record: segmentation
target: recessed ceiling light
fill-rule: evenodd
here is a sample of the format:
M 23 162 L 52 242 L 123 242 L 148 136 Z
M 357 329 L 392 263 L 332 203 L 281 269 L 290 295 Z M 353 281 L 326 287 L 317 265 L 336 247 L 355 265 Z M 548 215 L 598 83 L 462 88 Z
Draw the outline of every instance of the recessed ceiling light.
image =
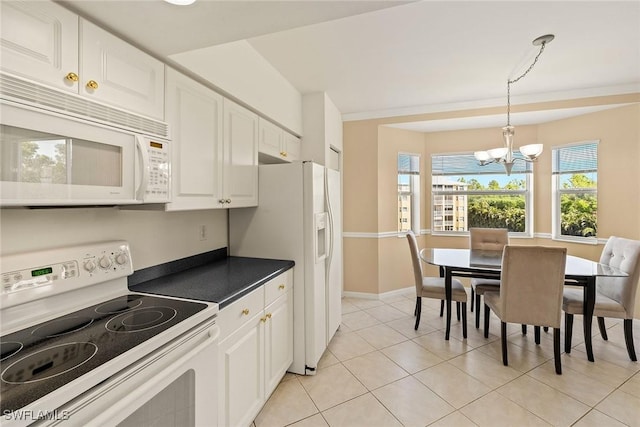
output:
M 165 2 L 176 5 L 184 6 L 192 4 L 197 0 L 164 0 Z

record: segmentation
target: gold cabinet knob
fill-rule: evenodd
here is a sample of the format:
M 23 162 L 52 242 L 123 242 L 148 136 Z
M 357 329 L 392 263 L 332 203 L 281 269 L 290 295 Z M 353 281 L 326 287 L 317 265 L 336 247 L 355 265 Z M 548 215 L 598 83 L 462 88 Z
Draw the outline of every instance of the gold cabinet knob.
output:
M 77 82 L 79 79 L 78 75 L 76 73 L 70 72 L 64 77 L 69 81 L 73 82 Z
M 246 309 L 246 308 L 242 310 L 242 314 L 244 315 L 248 315 L 249 313 L 249 309 Z
M 284 284 L 280 284 L 282 285 L 279 285 L 278 289 L 280 290 L 284 290 L 285 289 L 285 285 Z
M 282 157 L 287 157 L 287 152 L 285 151 L 281 151 L 280 154 Z
M 272 315 L 271 313 L 267 313 L 266 316 L 267 319 L 271 319 Z
M 86 85 L 87 88 L 95 90 L 99 87 L 97 82 L 93 80 L 89 80 Z
M 266 317 L 262 317 L 260 320 L 260 322 L 265 323 L 267 319 Z
M 219 202 L 221 204 L 223 204 L 227 202 L 223 199 L 219 199 L 218 203 Z
M 229 203 L 227 204 L 231 203 L 231 200 L 230 199 L 226 199 L 225 202 L 225 203 Z

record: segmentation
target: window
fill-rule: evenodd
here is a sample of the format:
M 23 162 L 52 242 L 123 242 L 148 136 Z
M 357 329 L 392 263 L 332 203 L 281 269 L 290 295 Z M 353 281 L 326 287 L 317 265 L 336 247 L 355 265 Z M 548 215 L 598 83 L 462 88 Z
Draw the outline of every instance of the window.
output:
M 471 153 L 451 154 L 432 155 L 432 233 L 444 232 L 448 233 L 467 232 L 469 227 L 507 228 L 510 232 L 531 236 L 533 223 L 531 211 L 532 197 L 532 164 L 520 160 L 514 164 L 511 175 L 506 175 L 503 165 L 499 164 L 480 165 Z
M 598 158 L 597 153 L 598 141 L 589 141 L 553 148 L 552 153 L 553 196 L 553 239 L 579 241 L 597 243 L 597 170 Z
M 412 230 L 417 234 L 420 234 L 420 156 L 418 155 L 398 153 L 398 232 L 403 233 Z

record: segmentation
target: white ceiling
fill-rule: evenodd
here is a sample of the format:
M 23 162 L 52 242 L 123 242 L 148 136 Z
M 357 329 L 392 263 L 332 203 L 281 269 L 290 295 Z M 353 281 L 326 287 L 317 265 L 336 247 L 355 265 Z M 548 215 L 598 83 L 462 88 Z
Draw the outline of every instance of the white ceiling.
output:
M 156 0 L 121 1 L 115 0 L 72 0 L 60 2 L 160 57 L 244 39 L 302 93 L 325 91 L 347 120 L 500 105 L 506 104 L 506 79 L 517 77 L 528 67 L 538 50 L 531 42 L 540 35 L 551 33 L 557 37 L 547 47 L 531 74 L 511 86 L 512 104 L 600 95 L 640 92 L 640 1 L 429 1 L 411 2 L 389 1 L 322 1 L 300 0 L 278 1 L 223 1 L 199 0 L 193 5 L 181 8 Z M 536 119 L 535 115 L 520 115 L 523 121 L 553 120 L 555 116 L 541 113 Z M 560 115 L 581 114 L 586 110 L 556 111 Z M 428 130 L 416 125 L 402 125 L 417 130 Z M 518 116 L 514 115 L 511 122 L 518 125 Z

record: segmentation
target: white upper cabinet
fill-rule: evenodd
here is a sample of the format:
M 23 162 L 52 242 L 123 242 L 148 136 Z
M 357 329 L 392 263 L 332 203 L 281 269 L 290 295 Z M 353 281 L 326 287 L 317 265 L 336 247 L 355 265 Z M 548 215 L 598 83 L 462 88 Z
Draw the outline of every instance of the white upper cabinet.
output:
M 167 210 L 191 210 L 227 207 L 220 203 L 222 188 L 222 126 L 223 96 L 170 68 L 167 68 L 166 109 L 166 120 L 171 124 L 172 154 L 172 202 L 165 205 Z
M 3 71 L 127 110 L 157 119 L 164 119 L 164 64 L 156 59 L 52 2 L 42 1 L 2 1 L 1 6 L 1 67 Z
M 114 105 L 118 105 L 129 110 L 160 119 L 164 118 L 164 64 L 154 58 L 87 21 L 81 19 L 80 23 L 81 27 L 81 58 L 79 87 L 81 94 Z
M 226 208 L 258 206 L 258 142 L 259 132 L 258 125 L 259 119 L 256 114 L 226 98 L 224 99 L 223 156 L 223 197 Z
M 0 67 L 19 76 L 36 80 L 57 88 L 77 92 L 78 58 L 78 16 L 53 2 L 15 2 L 1 1 L 0 6 L 0 14 L 1 56 Z
M 290 134 L 279 127 L 260 117 L 259 124 L 259 145 L 260 161 L 264 163 L 289 162 L 300 159 L 300 139 Z

